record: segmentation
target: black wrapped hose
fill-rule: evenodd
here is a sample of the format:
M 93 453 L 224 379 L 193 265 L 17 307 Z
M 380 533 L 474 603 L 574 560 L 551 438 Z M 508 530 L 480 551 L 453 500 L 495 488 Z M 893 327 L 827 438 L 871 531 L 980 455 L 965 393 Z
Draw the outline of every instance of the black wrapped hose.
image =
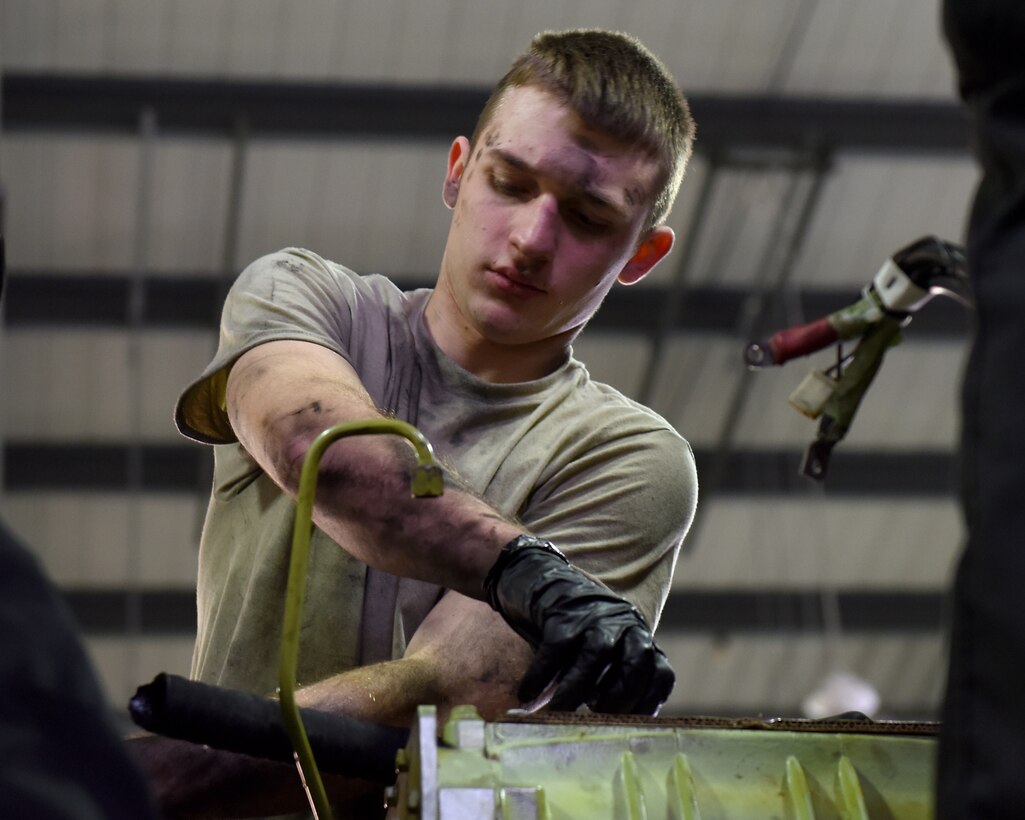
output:
M 292 746 L 282 721 L 278 702 L 263 696 L 217 687 L 162 672 L 151 683 L 140 686 L 129 702 L 129 712 L 137 725 L 156 734 L 275 761 L 293 762 Z M 320 769 L 325 772 L 389 783 L 395 779 L 395 753 L 407 743 L 410 731 L 310 709 L 301 709 L 300 713 Z

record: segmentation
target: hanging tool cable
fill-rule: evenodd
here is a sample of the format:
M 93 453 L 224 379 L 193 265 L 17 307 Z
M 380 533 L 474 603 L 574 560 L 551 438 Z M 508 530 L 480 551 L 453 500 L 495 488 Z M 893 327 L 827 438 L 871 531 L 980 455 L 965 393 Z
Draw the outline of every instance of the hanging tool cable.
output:
M 410 493 L 415 497 L 435 497 L 444 494 L 444 472 L 429 441 L 414 426 L 396 419 L 370 419 L 338 424 L 323 431 L 314 439 L 304 459 L 297 496 L 280 653 L 278 702 L 254 694 L 215 687 L 164 673 L 138 689 L 128 708 L 136 724 L 155 733 L 273 760 L 293 759 L 313 814 L 319 820 L 330 820 L 332 814 L 315 754 L 327 763 L 326 771 L 377 780 L 393 777 L 395 753 L 405 745 L 410 732 L 353 718 L 298 708 L 295 699 L 299 641 L 319 465 L 325 449 L 343 436 L 393 434 L 406 438 L 415 450 L 417 461 L 410 478 Z
M 745 363 L 753 370 L 781 364 L 838 343 L 837 363 L 825 370 L 813 369 L 790 396 L 790 403 L 807 417 L 820 420 L 817 436 L 808 448 L 800 472 L 818 482 L 825 478 L 832 449 L 846 434 L 864 395 L 876 374 L 888 349 L 900 342 L 902 330 L 911 321 L 912 315 L 937 295 L 949 296 L 971 308 L 972 303 L 963 247 L 933 236 L 926 236 L 901 249 L 885 262 L 857 301 L 833 313 L 809 323 L 779 331 L 766 340 L 750 342 L 745 351 Z M 858 340 L 856 349 L 846 356 L 842 349 L 842 342 Z
M 380 434 L 394 434 L 404 436 L 413 446 L 418 458 L 411 479 L 411 492 L 414 497 L 435 497 L 443 494 L 443 470 L 434 457 L 432 446 L 419 430 L 407 423 L 394 419 L 377 419 L 337 424 L 319 434 L 306 453 L 297 494 L 293 537 L 287 586 L 280 663 L 279 693 L 282 719 L 293 746 L 295 763 L 315 817 L 319 820 L 329 820 L 332 816 L 324 787 L 295 698 L 297 657 L 311 533 L 313 528 L 312 519 L 320 460 L 327 447 L 340 438 L 353 435 Z

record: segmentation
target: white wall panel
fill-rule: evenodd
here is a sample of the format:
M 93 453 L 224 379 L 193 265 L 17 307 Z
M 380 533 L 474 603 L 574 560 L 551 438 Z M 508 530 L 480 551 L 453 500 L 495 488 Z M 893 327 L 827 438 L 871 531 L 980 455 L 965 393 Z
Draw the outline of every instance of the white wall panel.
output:
M 86 641 L 86 647 L 108 698 L 115 709 L 126 713 L 129 699 L 133 696 L 138 686 L 148 683 L 159 673 L 166 672 L 188 677 L 194 640 L 190 637 L 150 637 L 129 639 L 119 636 L 90 636 Z
M 95 3 L 84 3 L 79 0 L 55 0 L 50 6 L 52 33 L 50 67 L 60 70 L 76 70 L 97 71 L 109 68 L 105 57 L 109 54 L 113 30 L 111 11 L 114 3 L 110 1 Z
M 863 0 L 854 4 L 841 0 L 820 0 L 809 5 L 812 10 L 807 30 L 793 63 L 785 89 L 789 93 L 811 93 L 852 94 L 862 96 L 925 96 L 950 99 L 953 95 L 952 68 L 939 35 L 939 5 L 931 0 L 903 0 L 899 4 L 886 0 Z
M 968 158 L 955 160 L 912 156 L 844 155 L 839 158 L 824 190 L 820 207 L 811 223 L 808 237 L 794 275 L 795 283 L 822 286 L 849 284 L 858 289 L 868 282 L 889 255 L 923 235 L 934 234 L 955 242 L 963 240 L 968 210 L 976 182 L 976 168 Z
M 148 240 L 148 267 L 151 272 L 195 273 L 206 274 L 221 271 L 225 244 L 233 146 L 227 140 L 175 139 L 161 139 L 154 154 L 150 230 Z
M 124 269 L 132 264 L 136 239 L 136 214 L 139 147 L 137 142 L 127 138 L 98 137 L 89 139 L 60 135 L 43 140 L 32 136 L 6 137 L 4 145 L 4 181 L 7 188 L 7 225 L 5 230 L 9 267 Z
M 155 442 L 180 442 L 172 421 L 173 406 L 179 392 L 200 373 L 212 357 L 216 340 L 211 333 L 149 331 L 139 340 L 142 380 L 138 385 L 129 379 L 130 335 L 120 330 L 59 330 L 40 328 L 8 331 L 4 345 L 6 389 L 2 393 L 6 411 L 6 439 L 60 442 L 130 441 L 131 407 L 138 401 L 141 440 Z
M 695 447 L 717 441 L 724 422 L 724 410 L 738 380 L 744 372 L 740 364 L 741 349 L 721 337 L 703 336 L 688 336 L 684 341 L 673 336 L 666 344 L 664 358 L 658 374 L 650 406 L 669 420 Z
M 676 281 L 679 275 L 678 270 L 683 263 L 685 248 L 690 239 L 690 231 L 697 208 L 700 204 L 699 200 L 706 176 L 709 172 L 709 166 L 704 155 L 692 155 L 674 206 L 666 222 L 675 232 L 676 236 L 674 247 L 668 256 L 636 286 L 641 287 L 665 286 Z M 688 271 L 684 272 L 686 282 L 690 284 L 697 280 L 698 270 L 694 264 Z
M 126 493 L 96 493 L 84 494 L 56 493 L 10 493 L 3 498 L 2 508 L 5 521 L 21 540 L 36 553 L 52 580 L 59 586 L 81 588 L 113 588 L 143 586 L 188 589 L 195 583 L 199 535 L 207 498 L 150 494 L 135 498 Z
M 837 638 L 820 635 L 790 635 L 774 637 L 734 636 L 718 639 L 700 636 L 684 637 L 660 633 L 660 643 L 677 672 L 677 684 L 662 714 L 708 714 L 727 703 L 735 712 L 767 710 L 761 717 L 801 717 L 800 702 L 820 685 L 825 675 L 838 667 L 860 677 L 878 690 L 882 703 L 878 717 L 886 717 L 889 711 L 904 712 L 926 706 L 931 711 L 918 717 L 935 719 L 945 672 L 944 643 L 940 636 L 865 637 L 849 635 Z
M 52 28 L 50 15 L 46 3 L 30 2 L 26 0 L 22 2 L 9 2 L 0 3 L 0 63 L 4 66 L 18 66 L 26 70 L 36 70 L 50 65 L 52 57 L 52 49 L 47 47 L 47 43 L 52 39 Z
M 889 255 L 922 235 L 935 234 L 955 242 L 963 237 L 966 216 L 976 180 L 976 166 L 968 159 L 955 160 L 892 155 L 842 154 L 828 173 L 789 281 L 795 285 L 823 287 L 849 285 L 852 289 L 852 302 Z M 779 212 L 785 208 L 791 173 L 767 166 L 764 170 L 723 169 L 718 173 L 687 283 L 710 285 L 744 285 L 765 274 L 773 277 L 797 210 L 803 206 L 810 176 L 802 177 L 801 188 L 788 213 L 783 235 L 775 234 Z M 677 230 L 680 248 L 686 241 L 692 202 L 700 190 L 705 166 L 690 169 L 680 193 L 680 204 L 668 223 Z M 678 248 L 640 286 L 666 283 L 683 259 Z
M 400 0 L 382 0 L 374 3 L 346 2 L 334 20 L 335 46 L 332 51 L 331 77 L 339 79 L 376 81 L 395 76 L 392 55 L 404 46 L 397 38 L 395 21 L 402 17 L 404 3 Z M 409 32 L 409 36 L 416 37 L 415 32 Z
M 414 4 L 399 0 L 332 2 L 328 0 L 177 0 L 173 3 L 66 0 L 6 0 L 4 13 L 5 65 L 24 70 L 112 71 L 203 76 L 215 75 L 369 81 L 476 83 L 495 81 L 533 34 L 542 29 L 597 26 L 633 31 L 660 55 L 688 92 L 761 92 L 782 76 L 785 91 L 794 93 L 952 97 L 951 65 L 939 36 L 938 13 L 933 0 L 868 0 L 854 4 L 833 0 L 810 3 L 797 0 L 694 0 L 676 4 L 661 0 L 626 4 L 600 0 L 563 0 L 559 2 L 475 3 L 464 0 L 427 0 Z
M 181 0 L 167 5 L 166 15 L 161 23 L 163 47 L 159 62 L 155 63 L 155 67 L 160 73 L 214 76 L 227 74 L 230 68 L 229 53 L 227 45 L 230 41 L 233 22 L 233 4 L 222 0 L 212 3 L 207 0 Z
M 951 582 L 953 565 L 963 545 L 963 524 L 959 504 L 954 500 L 834 499 L 825 494 L 817 498 L 714 498 L 705 504 L 699 497 L 698 519 L 674 575 L 674 589 L 744 588 L 754 591 L 761 587 L 781 589 L 856 588 L 931 590 L 946 588 Z
M 159 72 L 167 65 L 168 53 L 168 19 L 177 3 L 165 3 L 160 0 L 132 0 L 132 2 L 108 2 L 108 29 L 102 69 L 115 73 L 136 73 Z
M 734 285 L 759 281 L 766 285 L 773 281 L 786 249 L 788 233 L 798 217 L 811 177 L 803 173 L 795 179 L 791 172 L 771 167 L 761 171 L 727 169 L 719 175 L 710 203 L 710 207 L 694 261 L 692 277 L 687 281 L 697 285 Z
M 262 254 L 290 245 L 306 246 L 324 256 L 364 272 L 395 272 L 432 275 L 437 270 L 450 216 L 441 199 L 446 150 L 442 145 L 418 146 L 387 144 L 372 149 L 362 144 L 293 144 L 259 143 L 251 153 L 243 212 L 245 216 L 239 251 L 243 264 Z
M 640 387 L 649 356 L 650 344 L 646 338 L 638 334 L 616 333 L 605 333 L 585 330 L 573 344 L 574 356 L 584 362 L 591 376 L 595 380 L 609 385 L 629 396 L 635 396 Z

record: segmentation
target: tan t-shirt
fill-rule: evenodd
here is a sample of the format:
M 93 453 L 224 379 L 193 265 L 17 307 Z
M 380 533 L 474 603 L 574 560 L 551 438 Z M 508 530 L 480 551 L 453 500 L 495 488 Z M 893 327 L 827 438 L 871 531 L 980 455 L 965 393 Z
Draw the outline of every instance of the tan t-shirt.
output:
M 229 367 L 243 352 L 269 340 L 289 339 L 316 342 L 340 354 L 353 366 L 379 408 L 417 426 L 464 481 L 499 511 L 518 518 L 532 532 L 552 540 L 579 566 L 634 602 L 652 625 L 656 625 L 669 588 L 676 559 L 696 506 L 697 482 L 692 452 L 686 441 L 660 416 L 590 378 L 584 366 L 572 356 L 556 371 L 537 381 L 512 384 L 485 383 L 457 365 L 436 348 L 422 318 L 431 290 L 403 292 L 383 276 L 362 276 L 305 250 L 289 249 L 258 259 L 242 273 L 226 299 L 217 354 L 200 378 L 185 390 L 175 410 L 179 430 L 198 441 L 216 444 L 214 485 L 201 542 L 198 587 L 198 633 L 192 673 L 199 680 L 257 692 L 272 691 L 275 684 L 294 506 L 239 445 L 224 412 L 224 385 Z M 438 586 L 371 571 L 316 529 L 313 538 L 300 647 L 299 682 L 308 683 L 366 662 L 400 656 L 414 631 L 443 591 Z M 378 616 L 364 619 L 364 603 L 368 612 L 392 614 L 391 627 Z M 373 598 L 364 602 L 364 588 L 373 589 Z

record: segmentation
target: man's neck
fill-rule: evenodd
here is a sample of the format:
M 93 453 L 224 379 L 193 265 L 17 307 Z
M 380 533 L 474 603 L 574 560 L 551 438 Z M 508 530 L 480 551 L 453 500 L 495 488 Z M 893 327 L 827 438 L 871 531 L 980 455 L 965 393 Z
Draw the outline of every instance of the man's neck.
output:
M 483 381 L 499 384 L 517 383 L 539 379 L 558 369 L 568 358 L 571 343 L 578 333 L 579 329 L 535 343 L 516 345 L 501 345 L 485 339 L 438 307 L 439 294 L 434 293 L 427 305 L 424 316 L 428 333 L 443 353 L 461 367 Z

